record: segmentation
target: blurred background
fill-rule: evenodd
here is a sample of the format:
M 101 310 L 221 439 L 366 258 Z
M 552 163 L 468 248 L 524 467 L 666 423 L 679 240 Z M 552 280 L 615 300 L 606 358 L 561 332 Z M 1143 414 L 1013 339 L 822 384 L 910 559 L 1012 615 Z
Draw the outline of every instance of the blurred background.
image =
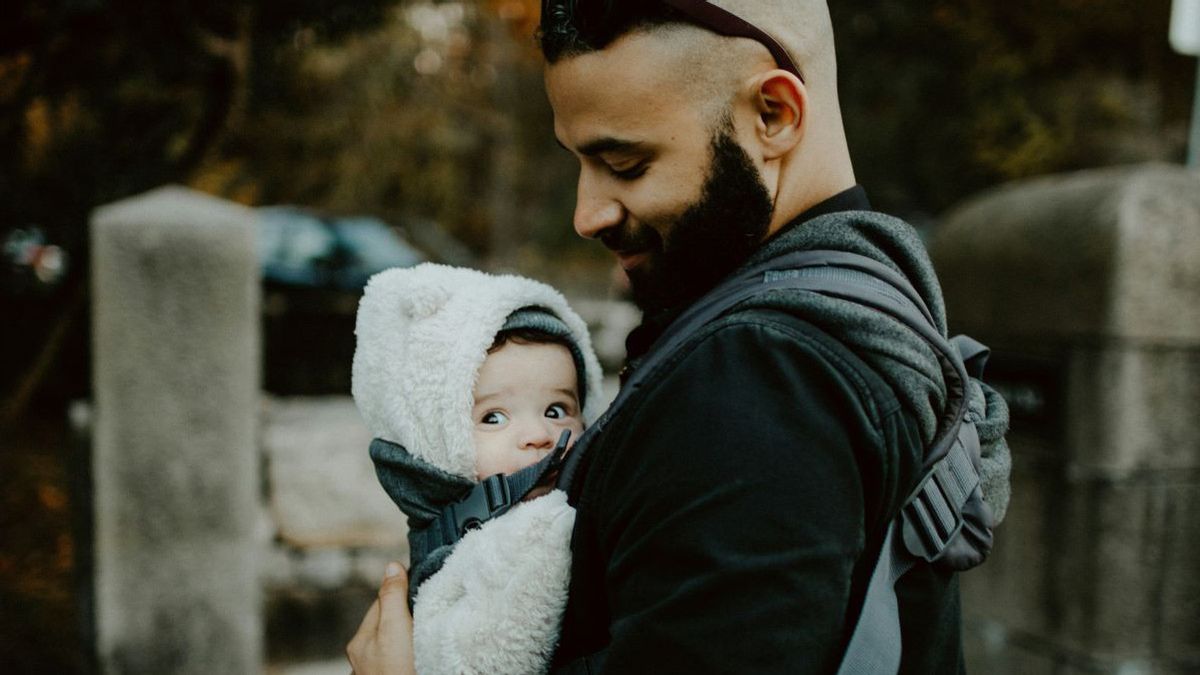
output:
M 93 278 L 90 221 L 96 208 L 173 184 L 253 209 L 261 283 L 260 309 L 264 516 L 273 574 L 266 579 L 265 658 L 275 668 L 336 658 L 386 560 L 404 543 L 377 514 L 391 511 L 386 498 L 364 517 L 366 535 L 323 539 L 347 521 L 313 534 L 309 515 L 289 513 L 286 480 L 275 454 L 292 448 L 305 420 L 321 419 L 330 439 L 300 466 L 321 466 L 357 422 L 348 400 L 355 303 L 367 276 L 381 268 L 430 260 L 526 274 L 562 287 L 605 335 L 607 366 L 619 362 L 622 333 L 636 323 L 636 313 L 622 302 L 606 252 L 577 238 L 570 225 L 577 163 L 555 143 L 533 35 L 540 4 L 529 0 L 420 1 L 402 0 L 157 0 L 17 0 L 0 9 L 0 518 L 0 671 L 73 673 L 95 670 L 91 480 Z M 1183 164 L 1196 75 L 1196 60 L 1173 52 L 1167 40 L 1172 0 L 844 0 L 831 3 L 838 43 L 843 107 L 857 175 L 877 208 L 906 219 L 932 238 L 948 212 L 985 190 L 1034 177 L 1148 162 Z M 368 466 L 341 485 L 347 496 L 378 491 Z

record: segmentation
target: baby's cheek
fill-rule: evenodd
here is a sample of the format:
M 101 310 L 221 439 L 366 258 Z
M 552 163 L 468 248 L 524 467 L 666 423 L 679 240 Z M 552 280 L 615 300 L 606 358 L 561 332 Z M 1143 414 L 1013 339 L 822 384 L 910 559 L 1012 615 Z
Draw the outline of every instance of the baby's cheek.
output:
M 482 480 L 496 474 L 510 474 L 537 462 L 537 457 L 531 457 L 531 453 L 522 453 L 516 450 L 509 451 L 492 449 L 478 452 L 476 460 L 476 469 L 477 479 Z
M 495 449 L 484 446 L 477 449 L 475 467 L 478 481 L 499 473 L 504 473 L 503 468 L 503 459 Z

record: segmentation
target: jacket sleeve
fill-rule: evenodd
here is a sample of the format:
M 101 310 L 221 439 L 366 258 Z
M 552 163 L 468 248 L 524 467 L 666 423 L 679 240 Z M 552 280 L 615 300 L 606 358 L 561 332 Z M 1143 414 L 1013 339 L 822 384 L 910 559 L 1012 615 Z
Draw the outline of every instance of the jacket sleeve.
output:
M 611 642 L 593 661 L 612 673 L 656 672 L 723 673 L 821 673 L 834 671 L 847 638 L 846 621 L 862 599 L 853 579 L 879 499 L 864 500 L 864 490 L 878 491 L 882 446 L 874 404 L 854 372 L 830 346 L 789 322 L 727 322 L 700 340 L 665 377 L 651 385 L 642 402 L 613 433 L 621 434 L 597 463 L 599 487 L 595 508 L 599 546 L 606 556 L 605 583 Z

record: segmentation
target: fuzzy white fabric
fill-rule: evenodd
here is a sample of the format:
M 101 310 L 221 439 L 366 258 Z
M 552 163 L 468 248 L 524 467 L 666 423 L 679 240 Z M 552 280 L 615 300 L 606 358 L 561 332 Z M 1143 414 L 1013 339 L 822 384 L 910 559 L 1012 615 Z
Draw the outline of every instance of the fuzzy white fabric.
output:
M 443 568 L 419 588 L 414 611 L 414 652 L 417 672 L 423 675 L 519 675 L 545 673 L 555 648 L 566 603 L 570 566 L 570 539 L 576 513 L 560 490 L 520 505 L 463 538 L 444 563 Z
M 550 310 L 568 326 L 585 359 L 586 381 L 585 423 L 595 420 L 601 398 L 601 371 L 586 326 L 558 291 L 537 281 L 512 275 L 491 275 L 473 270 L 426 263 L 412 268 L 387 270 L 370 278 L 360 303 L 356 323 L 357 343 L 352 372 L 352 394 L 372 434 L 404 446 L 411 454 L 453 474 L 475 480 L 475 462 L 470 414 L 477 375 L 487 351 L 508 315 L 522 307 L 537 306 Z
M 373 276 L 359 305 L 356 327 L 357 345 L 353 363 L 352 394 L 372 435 L 400 444 L 413 455 L 448 472 L 476 481 L 471 412 L 475 383 L 487 350 L 510 313 L 532 305 L 550 310 L 567 325 L 584 358 L 586 395 L 585 424 L 595 420 L 601 400 L 601 370 L 584 323 L 555 289 L 523 277 L 491 275 L 467 269 L 425 263 L 414 268 L 389 270 Z M 545 673 L 556 645 L 569 582 L 570 538 L 576 513 L 558 490 L 520 505 L 463 537 L 440 569 L 417 589 L 414 610 L 414 648 L 417 670 L 422 675 L 469 674 L 524 675 Z

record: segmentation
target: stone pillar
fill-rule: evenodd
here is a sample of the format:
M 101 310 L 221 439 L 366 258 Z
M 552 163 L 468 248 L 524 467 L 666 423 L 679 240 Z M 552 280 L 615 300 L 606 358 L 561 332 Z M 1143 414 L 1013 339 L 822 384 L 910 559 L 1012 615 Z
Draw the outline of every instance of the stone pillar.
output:
M 260 481 L 255 433 L 259 404 L 259 276 L 255 252 L 255 214 L 246 208 L 182 188 L 168 187 L 97 209 L 92 216 L 94 387 L 96 410 L 93 465 L 95 497 L 95 581 L 98 660 L 103 673 L 259 673 L 262 668 L 262 616 L 257 568 Z
M 1200 175 L 1172 166 L 1154 165 L 1083 173 L 1013 184 L 975 199 L 947 217 L 930 246 L 945 292 L 952 331 L 972 334 L 995 348 L 987 378 L 1005 393 L 1012 409 L 1013 495 L 1006 522 L 998 529 L 995 553 L 986 565 L 962 576 L 969 667 L 973 673 L 1074 674 L 1200 673 L 1200 384 Z

